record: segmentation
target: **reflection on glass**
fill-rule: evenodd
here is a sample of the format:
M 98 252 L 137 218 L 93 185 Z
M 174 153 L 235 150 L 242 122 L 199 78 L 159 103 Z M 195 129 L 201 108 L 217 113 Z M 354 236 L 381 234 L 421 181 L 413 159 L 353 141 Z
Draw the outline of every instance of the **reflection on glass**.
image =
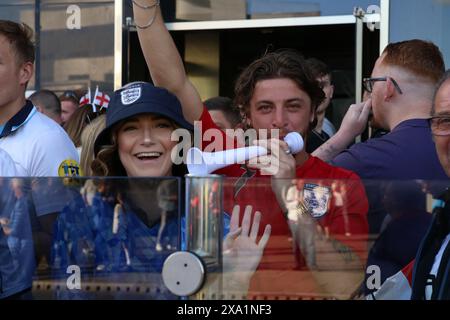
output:
M 76 281 L 67 287 L 63 286 L 56 294 L 58 299 L 117 298 L 173 299 L 177 297 L 169 293 L 163 284 L 161 276 L 162 266 L 167 255 L 179 249 L 178 180 L 174 179 L 89 179 L 76 186 L 81 188 L 64 208 L 56 220 L 51 251 L 51 277 L 63 283 L 68 279 L 68 271 L 74 265 L 80 268 L 82 276 L 80 280 L 83 283 L 80 290 L 76 285 Z M 111 289 L 112 286 L 133 288 L 133 292 L 125 292 Z M 98 285 L 102 292 L 88 292 L 89 285 Z
M 165 288 L 161 276 L 162 266 L 167 256 L 183 247 L 196 253 L 203 259 L 209 271 L 220 271 L 222 253 L 223 217 L 235 204 L 229 197 L 229 191 L 248 199 L 254 198 L 252 212 L 261 211 L 260 228 L 253 228 L 253 221 L 244 217 L 244 206 L 240 211 L 239 218 L 230 222 L 234 231 L 240 225 L 245 238 L 236 238 L 235 248 L 240 250 L 232 260 L 229 285 L 204 287 L 202 299 L 220 299 L 225 288 L 237 298 L 276 299 L 335 299 L 362 298 L 378 289 L 385 279 L 399 271 L 415 257 L 420 243 L 430 224 L 433 206 L 440 206 L 436 199 L 446 187 L 447 181 L 362 181 L 363 185 L 377 197 L 368 197 L 371 207 L 378 206 L 376 219 L 368 219 L 377 225 L 378 231 L 366 235 L 355 231 L 358 204 L 363 194 L 356 192 L 360 185 L 352 180 L 288 180 L 283 189 L 284 199 L 281 206 L 276 197 L 262 190 L 272 190 L 272 184 L 266 179 L 252 178 L 246 181 L 247 191 L 235 193 L 235 187 L 243 186 L 241 180 L 215 176 L 206 178 L 187 177 L 186 190 L 180 195 L 181 180 L 177 178 L 132 179 L 126 178 L 72 179 L 44 178 L 0 178 L 0 270 L 2 277 L 1 299 L 31 287 L 34 280 L 33 291 L 27 291 L 28 297 L 39 299 L 178 299 Z M 262 238 L 262 233 L 267 223 L 272 224 L 272 233 L 262 251 L 254 250 Z M 244 252 L 257 252 L 257 259 L 243 259 Z M 186 200 L 186 218 L 180 223 L 183 211 L 178 205 Z M 244 266 L 251 262 L 251 268 L 234 270 L 238 264 Z M 241 279 L 247 279 L 244 287 L 235 284 Z M 50 228 L 45 228 L 44 221 L 53 221 Z M 186 233 L 186 243 L 182 244 L 181 236 Z M 54 212 L 58 213 L 53 220 L 47 220 Z
M 186 202 L 187 214 L 186 218 L 188 230 L 186 232 L 186 249 L 195 253 L 203 259 L 210 271 L 221 267 L 221 241 L 223 232 L 222 227 L 222 177 L 213 175 L 202 177 L 186 175 Z

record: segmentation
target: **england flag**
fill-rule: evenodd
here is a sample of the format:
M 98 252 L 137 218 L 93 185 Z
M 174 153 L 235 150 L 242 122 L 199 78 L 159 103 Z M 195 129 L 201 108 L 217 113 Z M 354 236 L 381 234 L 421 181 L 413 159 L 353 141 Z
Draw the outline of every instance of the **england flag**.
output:
M 110 97 L 107 94 L 102 92 L 98 90 L 98 86 L 96 89 L 95 96 L 93 104 L 100 107 L 100 110 L 104 108 L 107 109 L 110 101 Z
M 91 103 L 91 93 L 90 88 L 88 88 L 88 92 L 81 98 L 79 103 L 80 107 Z

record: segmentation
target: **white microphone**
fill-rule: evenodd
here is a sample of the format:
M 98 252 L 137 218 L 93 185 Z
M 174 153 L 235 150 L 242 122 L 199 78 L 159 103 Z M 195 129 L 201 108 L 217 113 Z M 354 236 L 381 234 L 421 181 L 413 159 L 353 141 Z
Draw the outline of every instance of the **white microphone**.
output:
M 265 148 L 260 146 L 250 146 L 235 149 L 231 149 L 215 152 L 203 152 L 197 148 L 190 148 L 187 153 L 187 167 L 190 174 L 199 175 L 207 175 L 219 169 L 235 164 L 244 162 L 252 158 L 266 155 L 269 151 Z M 285 136 L 284 140 L 288 145 L 290 154 L 298 154 L 304 147 L 304 142 L 302 136 L 296 132 L 291 132 Z

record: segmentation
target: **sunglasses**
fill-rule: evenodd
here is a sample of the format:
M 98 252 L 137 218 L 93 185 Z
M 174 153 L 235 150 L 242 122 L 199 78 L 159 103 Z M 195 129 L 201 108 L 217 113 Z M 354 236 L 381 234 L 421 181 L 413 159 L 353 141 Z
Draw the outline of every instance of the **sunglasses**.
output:
M 78 96 L 74 91 L 68 90 L 63 92 L 63 96 L 69 98 L 73 98 L 77 100 L 77 101 L 79 100 Z

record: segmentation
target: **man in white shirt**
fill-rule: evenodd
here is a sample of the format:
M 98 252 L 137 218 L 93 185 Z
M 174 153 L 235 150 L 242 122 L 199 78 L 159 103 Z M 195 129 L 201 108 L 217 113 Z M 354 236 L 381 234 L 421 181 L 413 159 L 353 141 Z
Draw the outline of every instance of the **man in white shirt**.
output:
M 1 149 L 0 150 L 0 177 L 12 177 L 16 175 L 16 171 L 14 162 L 7 152 Z
M 50 188 L 47 179 L 35 179 L 35 177 L 79 176 L 78 155 L 72 142 L 62 128 L 52 120 L 37 111 L 33 104 L 25 99 L 25 91 L 34 71 L 34 46 L 31 40 L 33 32 L 27 25 L 4 20 L 0 20 L 0 148 L 4 149 L 11 157 L 15 164 L 17 176 L 28 177 L 34 177 L 30 180 L 24 180 L 19 189 L 24 193 L 25 197 L 29 197 L 32 204 L 28 209 L 36 248 L 43 248 L 48 255 L 52 238 L 53 223 L 58 213 L 63 207 L 67 201 L 64 197 L 62 186 L 57 180 Z M 20 285 L 8 286 L 8 281 L 12 281 L 12 276 L 8 278 L 2 277 L 2 286 L 7 286 L 6 290 L 0 287 L 0 298 L 18 294 L 20 291 L 27 290 L 31 287 L 31 268 L 28 274 L 21 273 L 20 278 L 23 280 Z M 33 250 L 28 250 L 21 253 L 28 255 L 33 254 Z M 6 258 L 1 257 L 0 264 L 7 264 Z M 38 257 L 44 254 L 40 249 L 36 251 Z

